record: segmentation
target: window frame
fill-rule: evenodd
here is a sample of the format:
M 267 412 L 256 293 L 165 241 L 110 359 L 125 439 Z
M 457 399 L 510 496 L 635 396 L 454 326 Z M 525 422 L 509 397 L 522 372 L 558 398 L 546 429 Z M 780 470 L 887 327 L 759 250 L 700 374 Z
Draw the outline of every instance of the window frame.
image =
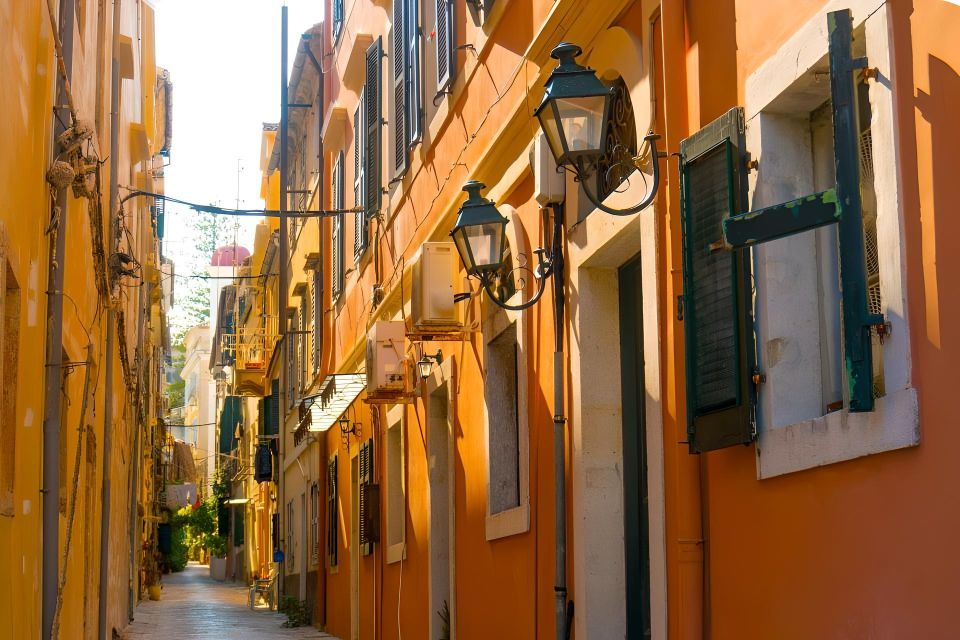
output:
M 387 411 L 387 426 L 384 432 L 384 496 L 385 532 L 384 541 L 386 549 L 386 563 L 391 564 L 406 558 L 406 522 L 407 500 L 406 471 L 406 417 L 403 405 L 396 405 Z M 393 528 L 399 521 L 399 537 L 393 537 Z M 398 438 L 398 450 L 394 450 L 393 438 Z
M 904 187 L 896 164 L 900 157 L 895 115 L 896 87 L 888 83 L 870 81 L 868 89 L 872 112 L 871 129 L 873 148 L 878 245 L 890 249 L 880 252 L 882 312 L 892 328 L 883 347 L 883 365 L 886 396 L 877 399 L 873 412 L 850 412 L 847 407 L 818 417 L 782 426 L 759 425 L 759 442 L 756 450 L 757 478 L 762 479 L 873 454 L 918 445 L 920 430 L 917 393 L 912 381 L 910 335 L 904 258 L 904 209 L 900 195 Z M 752 149 L 762 152 L 766 133 L 759 114 L 772 110 L 795 88 L 803 87 L 804 78 L 821 68 L 828 51 L 826 10 L 812 17 L 746 79 L 747 140 Z M 880 78 L 892 78 L 893 61 L 890 8 L 885 6 L 876 10 L 864 0 L 851 0 L 854 33 L 866 36 L 853 42 L 864 48 L 869 66 L 878 68 Z M 752 176 L 751 199 L 756 195 L 756 176 Z
M 482 327 L 484 346 L 501 335 L 508 326 L 515 323 L 517 335 L 517 389 L 519 505 L 497 513 L 490 513 L 490 456 L 489 447 L 490 437 L 489 414 L 484 401 L 484 425 L 482 445 L 484 449 L 486 476 L 485 527 L 485 538 L 488 542 L 530 531 L 530 469 L 529 388 L 531 376 L 528 339 L 530 328 L 530 311 L 513 311 L 503 310 L 487 300 L 484 304 Z M 516 210 L 508 205 L 501 205 L 501 213 L 511 221 L 506 230 L 510 250 L 515 259 L 530 259 L 532 253 L 525 237 L 516 232 L 523 226 Z M 523 290 L 517 290 L 509 301 L 517 302 L 523 294 Z

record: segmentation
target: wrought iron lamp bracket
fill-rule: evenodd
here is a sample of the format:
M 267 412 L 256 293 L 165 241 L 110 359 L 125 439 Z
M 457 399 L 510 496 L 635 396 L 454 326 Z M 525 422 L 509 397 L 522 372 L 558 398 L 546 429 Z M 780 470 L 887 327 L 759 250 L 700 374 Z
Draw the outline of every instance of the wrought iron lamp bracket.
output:
M 619 216 L 633 215 L 649 207 L 653 202 L 658 192 L 660 180 L 659 167 L 659 160 L 665 156 L 658 151 L 656 143 L 660 136 L 650 131 L 644 138 L 650 149 L 649 156 L 652 160 L 652 184 L 644 198 L 634 206 L 624 209 L 616 209 L 603 204 L 588 185 L 589 172 L 582 159 L 577 160 L 575 167 L 575 180 L 581 183 L 582 190 L 592 204 L 598 209 L 612 215 Z M 635 157 L 631 157 L 630 162 L 633 168 L 640 169 L 642 161 L 645 156 L 642 154 Z

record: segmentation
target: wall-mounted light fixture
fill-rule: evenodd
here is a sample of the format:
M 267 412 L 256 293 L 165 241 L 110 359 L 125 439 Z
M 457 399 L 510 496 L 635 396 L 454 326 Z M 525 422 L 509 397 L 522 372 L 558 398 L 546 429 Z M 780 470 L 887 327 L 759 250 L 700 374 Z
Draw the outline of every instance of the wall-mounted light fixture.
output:
M 418 374 L 421 380 L 426 380 L 431 376 L 434 365 L 442 364 L 443 359 L 442 350 L 438 349 L 437 353 L 434 355 L 423 354 L 417 363 Z
M 539 262 L 534 274 L 538 282 L 538 290 L 531 299 L 518 305 L 511 305 L 500 299 L 493 288 L 494 281 L 503 274 L 507 246 L 505 230 L 508 220 L 500 214 L 493 202 L 481 196 L 480 192 L 486 185 L 476 181 L 468 181 L 462 190 L 468 193 L 468 198 L 461 206 L 456 222 L 450 233 L 469 276 L 478 279 L 492 301 L 501 307 L 510 310 L 520 310 L 530 307 L 538 301 L 545 289 L 545 280 L 552 272 L 553 253 L 539 247 L 535 251 Z M 554 240 L 559 241 L 559 230 L 556 226 L 559 217 L 555 216 Z
M 583 52 L 576 44 L 562 42 L 552 50 L 551 57 L 560 61 L 546 82 L 543 100 L 535 112 L 558 166 L 566 167 L 574 172 L 576 181 L 581 183 L 583 191 L 594 206 L 607 213 L 615 215 L 632 215 L 646 208 L 653 202 L 659 187 L 659 172 L 658 161 L 661 156 L 656 147 L 658 136 L 651 131 L 643 138 L 649 146 L 653 175 L 652 185 L 640 203 L 625 209 L 615 209 L 604 205 L 590 187 L 588 178 L 597 168 L 599 160 L 615 151 L 608 148 L 610 137 L 608 133 L 614 91 L 597 77 L 595 71 L 576 62 L 576 58 Z M 628 165 L 629 169 L 639 168 L 643 155 L 635 157 L 628 153 L 629 159 L 619 161 Z M 615 155 L 619 158 L 625 156 L 620 149 Z
M 353 422 L 345 415 L 338 419 L 338 424 L 340 428 L 341 436 L 346 440 L 351 435 L 361 436 L 361 427 L 362 427 L 360 423 Z

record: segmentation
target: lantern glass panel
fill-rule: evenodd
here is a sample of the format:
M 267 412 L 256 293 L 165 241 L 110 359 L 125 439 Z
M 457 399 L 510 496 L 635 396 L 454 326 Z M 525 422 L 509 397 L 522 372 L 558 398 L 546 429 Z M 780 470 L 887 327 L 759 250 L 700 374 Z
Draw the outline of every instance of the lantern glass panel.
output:
M 556 113 L 551 104 L 547 104 L 544 108 L 541 108 L 537 114 L 543 131 L 549 146 L 558 164 L 560 164 L 567 151 L 564 145 L 560 125 L 556 117 Z
M 578 155 L 600 154 L 602 147 L 602 139 L 606 96 L 587 96 L 585 97 L 555 99 L 555 107 L 560 119 L 568 151 L 573 154 Z
M 474 262 L 474 267 L 478 270 L 494 270 L 499 269 L 502 259 L 504 222 L 490 222 L 465 228 L 467 239 Z

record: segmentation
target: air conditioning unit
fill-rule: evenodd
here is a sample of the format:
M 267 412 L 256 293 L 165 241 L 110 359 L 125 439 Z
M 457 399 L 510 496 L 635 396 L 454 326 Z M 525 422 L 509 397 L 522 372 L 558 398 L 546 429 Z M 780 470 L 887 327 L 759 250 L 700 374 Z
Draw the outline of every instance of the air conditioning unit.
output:
M 462 329 L 459 307 L 454 302 L 454 287 L 459 271 L 457 251 L 453 242 L 428 242 L 423 244 L 413 266 L 412 303 L 412 318 L 414 332 L 432 332 L 442 330 L 458 331 Z
M 377 321 L 368 332 L 366 354 L 367 388 L 368 396 L 377 396 L 401 394 L 406 390 L 407 367 L 405 356 L 405 326 L 403 321 Z

